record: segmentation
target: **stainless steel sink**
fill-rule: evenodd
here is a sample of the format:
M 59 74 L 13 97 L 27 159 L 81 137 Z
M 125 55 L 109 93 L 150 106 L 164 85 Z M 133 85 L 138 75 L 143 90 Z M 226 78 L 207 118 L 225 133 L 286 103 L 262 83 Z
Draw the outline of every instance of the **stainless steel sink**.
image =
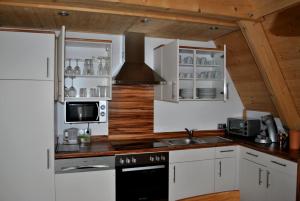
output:
M 174 146 L 179 145 L 185 145 L 198 144 L 207 143 L 199 138 L 194 138 L 194 137 L 192 138 L 179 138 L 167 139 L 161 140 L 166 143 Z
M 172 146 L 185 145 L 199 144 L 210 143 L 215 143 L 230 142 L 231 140 L 222 137 L 216 136 L 212 137 L 199 137 L 185 138 L 178 138 L 166 139 L 160 140 L 163 142 Z

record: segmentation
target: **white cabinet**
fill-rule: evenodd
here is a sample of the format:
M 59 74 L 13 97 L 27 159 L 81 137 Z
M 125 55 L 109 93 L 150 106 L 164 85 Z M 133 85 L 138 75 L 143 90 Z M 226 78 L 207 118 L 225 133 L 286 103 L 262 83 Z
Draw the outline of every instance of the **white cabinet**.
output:
M 217 147 L 216 150 L 215 171 L 215 184 L 214 182 L 215 188 L 215 192 L 219 192 L 226 191 L 235 190 L 237 187 L 237 155 L 236 146 L 228 146 L 224 147 Z
M 0 152 L 0 200 L 7 201 L 54 201 L 54 108 L 53 97 L 54 85 L 52 81 L 11 80 L 0 80 L 0 89 L 1 93 L 0 104 L 0 125 L 1 129 Z
M 174 151 L 170 152 L 169 180 L 169 200 L 172 201 L 204 194 L 214 193 L 214 148 L 205 148 L 203 149 L 186 150 Z
M 154 69 L 167 81 L 167 85 L 157 86 L 155 89 L 155 98 L 159 100 L 175 102 L 191 100 L 195 101 L 198 100 L 227 100 L 226 67 L 226 46 L 223 50 L 183 46 L 179 46 L 179 41 L 177 40 L 168 44 L 155 49 L 154 52 Z
M 115 201 L 115 170 L 106 170 L 102 171 L 96 171 L 80 172 L 60 174 L 55 174 L 56 197 L 56 201 L 81 201 L 85 200 L 90 201 Z
M 295 201 L 296 199 L 297 173 L 297 164 L 293 162 L 289 161 L 276 157 L 246 148 L 241 148 L 240 173 L 240 183 L 241 201 L 278 201 L 282 200 Z
M 56 82 L 57 86 L 56 89 L 57 99 L 61 102 L 71 100 L 88 101 L 111 100 L 112 71 L 111 73 L 112 65 L 112 41 L 108 40 L 77 38 L 66 38 L 65 26 L 62 29 L 59 35 L 57 43 L 57 72 L 58 70 Z
M 55 38 L 55 34 L 44 33 L 14 32 L 4 31 L 0 31 L 0 59 L 1 63 L 0 72 L 0 79 L 12 79 L 35 80 L 54 80 L 54 68 Z

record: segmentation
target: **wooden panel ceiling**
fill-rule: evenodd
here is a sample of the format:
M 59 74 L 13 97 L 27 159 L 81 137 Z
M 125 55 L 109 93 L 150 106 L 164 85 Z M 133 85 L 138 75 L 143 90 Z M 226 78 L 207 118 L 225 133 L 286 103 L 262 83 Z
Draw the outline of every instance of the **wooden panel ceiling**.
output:
M 222 37 L 216 40 L 216 44 L 221 46 L 226 43 L 227 47 L 227 68 L 236 87 L 244 106 L 248 110 L 254 110 L 271 112 L 273 114 L 277 116 L 277 111 L 270 97 L 270 95 L 257 66 L 254 59 L 241 31 L 237 31 Z
M 142 17 L 134 16 L 99 13 L 95 13 L 80 11 L 67 11 L 71 14 L 65 18 L 56 14 L 61 10 L 57 9 L 35 8 L 16 6 L 12 6 L 0 5 L 0 26 L 7 27 L 17 27 L 28 28 L 47 29 L 54 30 L 59 29 L 62 25 L 66 26 L 68 31 L 92 32 L 97 33 L 102 33 L 121 34 L 127 31 L 142 32 L 149 36 L 157 37 L 172 38 L 199 40 L 210 40 L 231 32 L 237 29 L 236 27 L 219 26 L 219 29 L 213 31 L 209 29 L 211 25 L 190 22 L 186 22 L 174 20 L 166 20 L 150 18 L 149 23 L 141 23 Z
M 280 67 L 297 108 L 298 114 L 300 114 L 300 36 L 296 33 L 300 33 L 300 23 L 299 18 L 295 18 L 295 16 L 299 15 L 299 11 L 300 7 L 296 7 L 284 11 L 290 14 L 289 15 L 273 14 L 266 17 L 263 25 L 271 46 L 280 65 Z M 284 29 L 284 36 L 278 35 Z M 276 24 L 276 29 L 280 30 L 274 30 L 274 24 Z M 280 23 L 275 22 L 279 19 Z

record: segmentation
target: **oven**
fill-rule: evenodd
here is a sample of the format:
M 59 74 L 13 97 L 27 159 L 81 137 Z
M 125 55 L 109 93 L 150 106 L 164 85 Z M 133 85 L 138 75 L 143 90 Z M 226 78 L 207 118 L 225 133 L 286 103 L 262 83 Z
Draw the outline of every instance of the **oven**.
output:
M 168 176 L 169 178 L 168 170 L 169 158 L 167 152 L 161 152 L 157 153 L 149 153 L 137 154 L 117 155 L 116 158 L 116 201 L 168 201 Z

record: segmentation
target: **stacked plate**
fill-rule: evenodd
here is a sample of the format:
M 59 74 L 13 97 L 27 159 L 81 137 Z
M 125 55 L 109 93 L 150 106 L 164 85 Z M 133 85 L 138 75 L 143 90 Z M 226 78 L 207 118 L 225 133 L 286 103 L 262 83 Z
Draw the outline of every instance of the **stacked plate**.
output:
M 197 88 L 196 91 L 196 96 L 201 99 L 205 98 L 210 99 L 212 99 L 216 98 L 216 88 Z
M 181 97 L 185 99 L 192 99 L 193 97 L 193 89 L 189 88 L 183 88 L 179 90 L 179 93 L 180 97 Z

